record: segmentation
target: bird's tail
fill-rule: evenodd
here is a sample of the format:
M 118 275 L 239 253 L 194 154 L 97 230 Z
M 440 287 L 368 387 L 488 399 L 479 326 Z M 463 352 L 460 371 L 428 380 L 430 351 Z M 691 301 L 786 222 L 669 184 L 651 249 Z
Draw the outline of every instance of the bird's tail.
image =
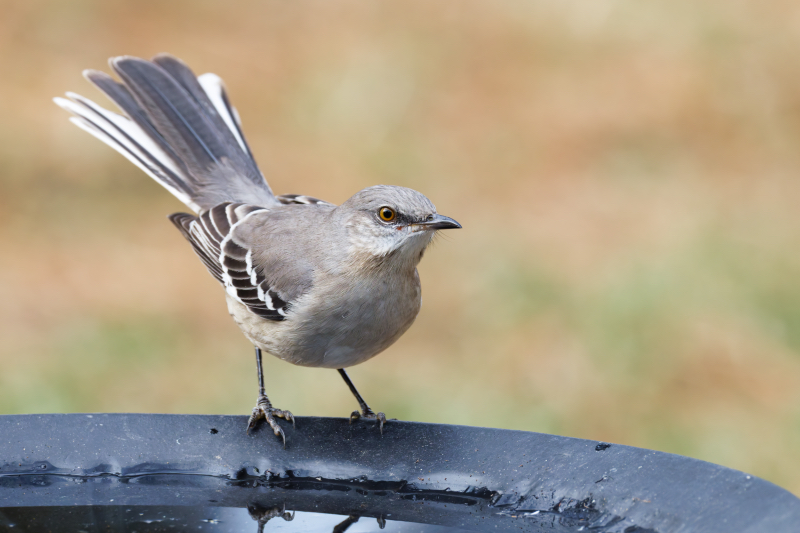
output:
M 112 147 L 138 166 L 194 211 L 201 213 L 222 202 L 239 202 L 267 206 L 278 203 L 256 164 L 242 133 L 238 114 L 229 101 L 221 79 L 212 73 L 196 77 L 186 65 L 176 58 L 162 54 L 150 61 L 126 56 L 110 59 L 110 65 L 123 81 L 118 82 L 105 73 L 88 70 L 83 75 L 101 90 L 124 112 L 125 116 L 114 113 L 77 94 L 67 92 L 67 98 L 54 98 L 57 104 L 73 114 L 71 121 Z

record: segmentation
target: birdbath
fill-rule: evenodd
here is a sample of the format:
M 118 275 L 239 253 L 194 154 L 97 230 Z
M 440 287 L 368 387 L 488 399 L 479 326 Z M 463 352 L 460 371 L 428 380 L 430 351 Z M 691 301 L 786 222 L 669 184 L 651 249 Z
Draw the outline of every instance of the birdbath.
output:
M 681 456 L 615 444 L 529 432 L 462 426 L 393 421 L 380 433 L 373 421 L 298 416 L 295 429 L 286 424 L 286 448 L 266 427 L 245 433 L 246 416 L 124 414 L 0 415 L 0 531 L 63 532 L 125 531 L 141 533 L 160 531 L 375 531 L 430 532 L 493 531 L 644 533 L 691 532 L 695 533 L 796 532 L 800 523 L 800 499 L 774 484 L 729 468 Z

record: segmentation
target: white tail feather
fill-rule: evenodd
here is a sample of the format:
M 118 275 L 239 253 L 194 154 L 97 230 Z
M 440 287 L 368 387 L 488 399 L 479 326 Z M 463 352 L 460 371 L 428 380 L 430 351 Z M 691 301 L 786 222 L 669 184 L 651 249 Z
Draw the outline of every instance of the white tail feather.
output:
M 76 102 L 90 109 L 99 116 L 105 119 L 111 124 L 117 127 L 143 148 L 147 154 L 159 164 L 167 168 L 179 176 L 181 172 L 172 159 L 135 123 L 126 117 L 110 111 L 83 97 L 75 93 L 67 92 L 66 96 Z
M 233 113 L 237 116 L 231 116 L 225 103 L 222 96 L 224 92 L 224 84 L 221 78 L 215 74 L 211 73 L 208 73 L 198 76 L 197 80 L 221 117 L 231 131 L 244 152 L 250 153 L 244 141 L 239 132 L 240 122 L 237 111 L 233 107 Z
M 75 93 L 66 93 L 72 100 L 57 97 L 53 99 L 56 104 L 74 115 L 70 121 L 111 147 L 121 154 L 155 180 L 182 202 L 197 213 L 202 209 L 187 194 L 170 185 L 169 180 L 157 166 L 161 165 L 178 175 L 181 175 L 176 165 L 161 148 L 152 141 L 139 126 L 127 118 L 107 110 Z

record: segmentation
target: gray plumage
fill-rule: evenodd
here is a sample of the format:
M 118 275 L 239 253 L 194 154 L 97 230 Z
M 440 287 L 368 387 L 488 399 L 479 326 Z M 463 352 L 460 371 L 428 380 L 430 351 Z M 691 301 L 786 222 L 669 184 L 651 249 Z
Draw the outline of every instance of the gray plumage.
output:
M 416 267 L 435 230 L 461 227 L 453 220 L 438 214 L 433 204 L 422 193 L 402 187 L 383 185 L 366 188 L 338 206 L 305 195 L 274 196 L 259 170 L 242 133 L 237 111 L 231 106 L 221 80 L 211 73 L 197 78 L 182 61 L 161 54 L 150 61 L 129 57 L 113 58 L 110 63 L 123 82 L 97 71 L 86 71 L 84 75 L 118 105 L 125 117 L 111 112 L 78 95 L 67 93 L 68 99 L 56 98 L 56 102 L 75 116 L 71 120 L 123 154 L 197 213 L 179 213 L 169 216 L 213 276 L 225 287 L 229 312 L 249 340 L 259 348 L 293 364 L 340 369 L 363 362 L 390 346 L 413 322 L 420 308 L 420 285 Z M 359 402 L 363 402 L 343 372 Z

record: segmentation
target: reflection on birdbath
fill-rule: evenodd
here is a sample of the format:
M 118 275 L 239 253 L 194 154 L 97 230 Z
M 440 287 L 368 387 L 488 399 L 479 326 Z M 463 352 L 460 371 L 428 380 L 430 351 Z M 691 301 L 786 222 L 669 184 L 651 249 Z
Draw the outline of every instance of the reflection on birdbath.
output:
M 273 518 L 280 517 L 285 521 L 293 521 L 295 514 L 293 510 L 291 514 L 285 510 L 285 503 L 282 508 L 277 507 L 265 508 L 256 503 L 252 503 L 247 506 L 248 513 L 252 519 L 258 522 L 258 528 L 257 533 L 262 533 L 267 522 Z
M 350 514 L 345 520 L 336 525 L 333 529 L 332 533 L 344 533 L 350 526 L 358 521 L 360 517 L 360 515 Z M 380 529 L 384 529 L 386 526 L 386 521 L 382 515 L 376 518 L 378 525 Z
M 292 521 L 295 517 L 295 511 L 287 512 L 285 504 L 282 506 L 264 507 L 255 502 L 247 505 L 248 512 L 250 517 L 258 523 L 258 528 L 257 533 L 263 533 L 265 525 L 273 518 L 279 517 L 286 521 Z M 362 517 L 356 514 L 350 514 L 344 520 L 333 527 L 332 533 L 344 533 Z M 378 526 L 382 531 L 386 526 L 386 519 L 381 515 L 376 518 Z

